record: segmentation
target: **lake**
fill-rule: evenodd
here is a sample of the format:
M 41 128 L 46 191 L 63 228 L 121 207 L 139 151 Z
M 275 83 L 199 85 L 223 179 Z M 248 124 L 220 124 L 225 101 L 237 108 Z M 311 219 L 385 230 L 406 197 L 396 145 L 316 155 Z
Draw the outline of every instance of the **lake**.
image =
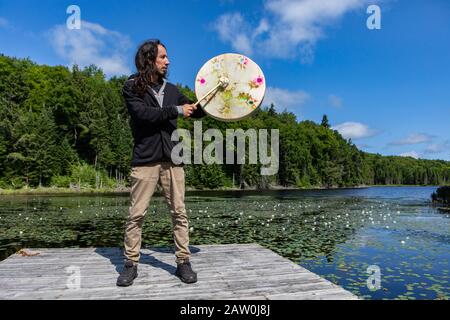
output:
M 430 206 L 430 195 L 438 187 L 371 187 L 358 189 L 315 190 L 251 191 L 223 191 L 187 192 L 186 202 L 191 228 L 191 245 L 239 243 L 258 243 L 339 285 L 365 299 L 450 299 L 450 215 Z M 115 247 L 122 246 L 125 222 L 129 204 L 129 195 L 96 195 L 18 196 L 0 196 L 0 261 L 22 248 L 51 247 Z M 161 196 L 156 196 L 152 200 L 143 229 L 143 246 L 172 246 L 171 222 L 165 202 Z

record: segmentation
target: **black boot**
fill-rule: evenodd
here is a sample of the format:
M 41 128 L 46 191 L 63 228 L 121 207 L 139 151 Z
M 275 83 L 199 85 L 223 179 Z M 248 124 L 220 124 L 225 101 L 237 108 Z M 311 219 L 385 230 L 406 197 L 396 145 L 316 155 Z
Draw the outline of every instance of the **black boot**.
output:
M 193 283 L 197 282 L 197 275 L 192 269 L 191 265 L 189 261 L 185 261 L 185 262 L 177 264 L 177 269 L 175 273 L 175 275 L 181 279 L 184 283 Z
M 137 265 L 135 265 L 132 261 L 128 260 L 125 264 L 124 267 L 117 280 L 117 286 L 129 286 L 133 284 L 133 280 L 137 277 Z

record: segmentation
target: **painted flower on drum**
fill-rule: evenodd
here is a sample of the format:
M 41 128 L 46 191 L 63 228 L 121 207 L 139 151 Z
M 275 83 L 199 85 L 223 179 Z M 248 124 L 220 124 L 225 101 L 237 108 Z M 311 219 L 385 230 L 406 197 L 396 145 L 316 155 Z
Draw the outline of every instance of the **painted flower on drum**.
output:
M 241 92 L 238 96 L 238 98 L 244 101 L 250 107 L 254 109 L 255 109 L 257 104 L 258 100 L 254 98 L 249 94 L 247 93 Z
M 220 70 L 221 68 L 221 66 L 223 59 L 221 60 L 220 61 L 217 57 L 213 59 L 212 62 L 213 69 L 215 69 L 215 71 Z
M 264 82 L 264 78 L 261 76 L 259 76 L 253 80 L 249 82 L 249 86 L 252 88 L 257 88 L 261 86 Z
M 251 98 L 251 97 L 248 93 L 242 92 L 240 94 L 239 92 L 238 98 L 242 100 L 247 100 Z
M 206 84 L 206 79 L 203 77 L 199 77 L 197 80 L 197 82 L 200 82 L 198 83 L 202 85 Z
M 245 69 L 249 62 L 249 59 L 248 58 L 244 56 L 240 56 L 239 58 L 238 65 L 239 65 L 241 69 Z
M 253 109 L 255 109 L 257 105 L 258 100 L 252 97 L 252 98 L 247 101 L 247 104 Z

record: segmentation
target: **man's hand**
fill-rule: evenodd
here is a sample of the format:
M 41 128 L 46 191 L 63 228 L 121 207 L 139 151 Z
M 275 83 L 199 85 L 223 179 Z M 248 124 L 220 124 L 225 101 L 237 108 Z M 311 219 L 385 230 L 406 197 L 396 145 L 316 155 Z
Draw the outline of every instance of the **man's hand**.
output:
M 184 118 L 187 118 L 191 116 L 192 114 L 197 108 L 198 107 L 193 104 L 187 104 L 183 105 L 183 114 Z

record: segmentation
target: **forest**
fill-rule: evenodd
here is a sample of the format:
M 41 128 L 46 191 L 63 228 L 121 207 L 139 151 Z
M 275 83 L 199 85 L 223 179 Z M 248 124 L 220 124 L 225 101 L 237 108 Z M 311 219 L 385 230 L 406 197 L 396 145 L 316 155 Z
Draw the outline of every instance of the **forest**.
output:
M 101 70 L 93 65 L 85 68 L 39 65 L 28 59 L 18 59 L 0 55 L 0 189 L 18 189 L 26 187 L 39 187 L 117 189 L 129 187 L 130 164 L 133 144 L 127 111 L 121 93 L 126 76 L 107 79 Z M 187 186 L 195 189 L 250 188 L 263 189 L 275 187 L 314 188 L 325 188 L 382 185 L 450 185 L 450 162 L 441 160 L 427 160 L 367 153 L 359 150 L 351 140 L 344 139 L 336 130 L 332 130 L 326 114 L 320 124 L 308 120 L 298 121 L 293 113 L 275 111 L 284 106 L 262 106 L 252 117 L 238 122 L 221 122 L 209 117 L 202 118 L 202 129 L 217 128 L 225 134 L 226 129 L 279 129 L 279 172 L 272 176 L 261 176 L 259 164 L 185 164 Z M 193 120 L 179 118 L 179 127 L 193 131 Z M 178 84 L 180 90 L 194 102 L 195 94 L 189 87 Z

